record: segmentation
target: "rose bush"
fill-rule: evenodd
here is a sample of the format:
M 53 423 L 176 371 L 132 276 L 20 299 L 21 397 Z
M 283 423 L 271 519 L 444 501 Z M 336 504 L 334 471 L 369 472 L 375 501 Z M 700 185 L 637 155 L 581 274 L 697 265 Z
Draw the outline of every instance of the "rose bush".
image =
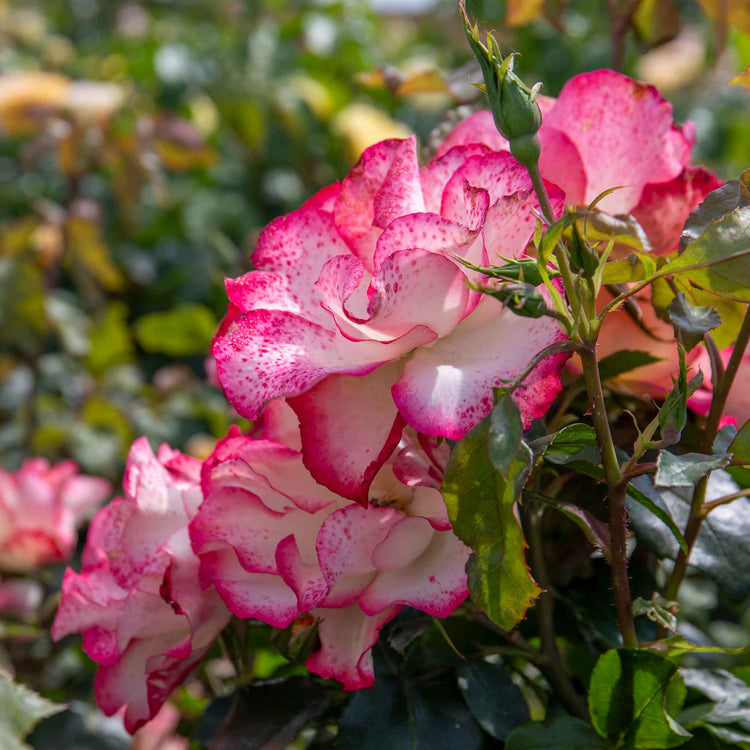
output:
M 0 469 L 0 569 L 7 571 L 26 572 L 50 563 L 64 561 L 70 558 L 77 540 L 76 529 L 84 520 L 111 492 L 111 484 L 106 479 L 78 474 L 78 466 L 72 461 L 66 461 L 53 466 L 42 458 L 28 459 L 15 473 Z

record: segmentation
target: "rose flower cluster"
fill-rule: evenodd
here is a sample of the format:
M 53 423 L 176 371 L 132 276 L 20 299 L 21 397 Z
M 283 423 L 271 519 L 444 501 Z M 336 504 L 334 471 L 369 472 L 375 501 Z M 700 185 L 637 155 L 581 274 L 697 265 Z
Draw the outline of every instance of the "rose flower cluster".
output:
M 257 423 L 251 436 L 232 430 L 202 464 L 163 446 L 155 457 L 143 439 L 133 445 L 124 484 L 125 496 L 100 511 L 91 526 L 80 573 L 67 571 L 54 637 L 81 631 L 86 652 L 101 665 L 96 682 L 97 701 L 108 715 L 126 706 L 125 721 L 130 732 L 154 716 L 171 690 L 198 663 L 231 617 L 254 618 L 283 629 L 299 619 L 318 622 L 318 646 L 306 662 L 310 671 L 339 680 L 348 690 L 372 685 L 372 648 L 383 626 L 406 604 L 438 617 L 448 616 L 468 596 L 465 567 L 470 551 L 453 535 L 439 488 L 452 441 L 460 439 L 492 410 L 494 385 L 523 373 L 538 354 L 565 336 L 554 319 L 521 317 L 475 287 L 485 279 L 458 259 L 485 266 L 525 256 L 541 211 L 527 171 L 513 159 L 487 112 L 476 113 L 455 128 L 429 162 L 420 167 L 414 138 L 384 141 L 368 148 L 343 182 L 325 188 L 297 210 L 272 222 L 262 233 L 252 259 L 254 270 L 226 284 L 230 308 L 212 344 L 220 382 L 236 411 Z M 689 165 L 694 128 L 673 124 L 671 106 L 652 88 L 610 71 L 597 71 L 570 80 L 557 100 L 542 98 L 541 169 L 556 216 L 568 205 L 586 204 L 608 188 L 626 186 L 606 196 L 598 207 L 612 214 L 631 214 L 641 223 L 656 253 L 674 249 L 687 214 L 719 183 L 711 174 Z M 526 425 L 545 414 L 558 392 L 566 356 L 558 353 L 540 360 L 513 395 Z M 617 348 L 639 348 L 621 339 Z

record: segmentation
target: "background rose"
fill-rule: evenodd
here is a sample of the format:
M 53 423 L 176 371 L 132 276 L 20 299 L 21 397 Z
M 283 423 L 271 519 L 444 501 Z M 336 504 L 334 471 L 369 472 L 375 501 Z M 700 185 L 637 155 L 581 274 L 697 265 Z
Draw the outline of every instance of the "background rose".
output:
M 97 703 L 108 716 L 125 706 L 124 725 L 132 733 L 157 713 L 172 690 L 202 660 L 229 619 L 229 614 L 215 591 L 203 591 L 198 584 L 198 562 L 190 547 L 187 526 L 202 500 L 199 482 L 200 463 L 162 445 L 157 459 L 144 437 L 131 447 L 124 482 L 125 496 L 102 508 L 92 521 L 83 555 L 83 570 L 79 574 L 68 568 L 63 584 L 62 598 L 51 630 L 55 640 L 74 632 L 82 633 L 84 651 L 100 665 L 95 682 Z
M 76 529 L 91 511 L 111 493 L 111 483 L 102 478 L 80 475 L 76 464 L 70 460 L 52 466 L 43 458 L 28 459 L 15 473 L 0 469 L 0 569 L 19 572 L 29 571 L 42 565 L 66 560 L 71 556 L 77 540 Z

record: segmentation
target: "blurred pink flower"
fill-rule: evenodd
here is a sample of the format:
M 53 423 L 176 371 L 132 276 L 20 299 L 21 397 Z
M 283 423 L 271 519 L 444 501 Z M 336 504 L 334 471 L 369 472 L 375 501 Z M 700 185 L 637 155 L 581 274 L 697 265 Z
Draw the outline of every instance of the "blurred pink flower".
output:
M 124 724 L 131 733 L 156 715 L 169 694 L 205 656 L 230 616 L 215 591 L 203 591 L 198 584 L 198 560 L 192 553 L 187 528 L 202 499 L 199 481 L 201 463 L 162 445 L 156 458 L 144 437 L 132 445 L 124 478 L 125 495 L 99 511 L 92 522 L 83 556 L 83 570 L 79 574 L 68 568 L 63 584 L 62 599 L 51 630 L 55 640 L 74 632 L 82 632 L 84 652 L 100 664 L 95 683 L 96 700 L 106 715 L 112 715 L 125 705 Z
M 53 466 L 40 457 L 27 460 L 15 473 L 0 469 L 0 570 L 26 572 L 46 564 L 68 560 L 73 551 L 77 540 L 76 529 L 91 511 L 111 493 L 111 483 L 102 478 L 80 475 L 74 462 L 66 461 Z
M 371 507 L 365 508 L 334 494 L 314 480 L 304 466 L 294 415 L 283 402 L 274 402 L 267 409 L 262 438 L 249 438 L 232 431 L 206 462 L 203 477 L 205 500 L 189 529 L 195 550 L 200 558 L 200 578 L 204 586 L 214 585 L 232 612 L 242 618 L 257 618 L 283 629 L 304 612 L 319 621 L 320 648 L 306 662 L 310 671 L 340 680 L 348 690 L 373 684 L 372 649 L 380 630 L 405 603 L 439 617 L 449 616 L 468 594 L 464 567 L 470 551 L 452 534 L 439 487 L 449 450 L 445 442 L 438 447 L 423 439 L 426 449 L 405 439 L 393 460 L 382 467 L 372 482 L 368 498 Z

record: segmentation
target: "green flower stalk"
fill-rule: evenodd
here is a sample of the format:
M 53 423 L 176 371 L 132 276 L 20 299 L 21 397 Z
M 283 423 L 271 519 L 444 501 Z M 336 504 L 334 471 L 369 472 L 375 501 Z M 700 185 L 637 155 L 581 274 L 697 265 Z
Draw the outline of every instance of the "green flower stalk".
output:
M 542 117 L 536 98 L 542 84 L 537 82 L 530 90 L 514 72 L 515 53 L 504 57 L 494 36 L 489 32 L 486 45 L 479 40 L 479 30 L 477 25 L 470 25 L 463 0 L 458 4 L 464 20 L 464 26 L 468 41 L 481 67 L 485 83 L 481 88 L 486 92 L 497 130 L 508 140 L 511 152 L 515 159 L 529 170 L 538 163 L 541 148 L 537 133 L 541 125 Z

